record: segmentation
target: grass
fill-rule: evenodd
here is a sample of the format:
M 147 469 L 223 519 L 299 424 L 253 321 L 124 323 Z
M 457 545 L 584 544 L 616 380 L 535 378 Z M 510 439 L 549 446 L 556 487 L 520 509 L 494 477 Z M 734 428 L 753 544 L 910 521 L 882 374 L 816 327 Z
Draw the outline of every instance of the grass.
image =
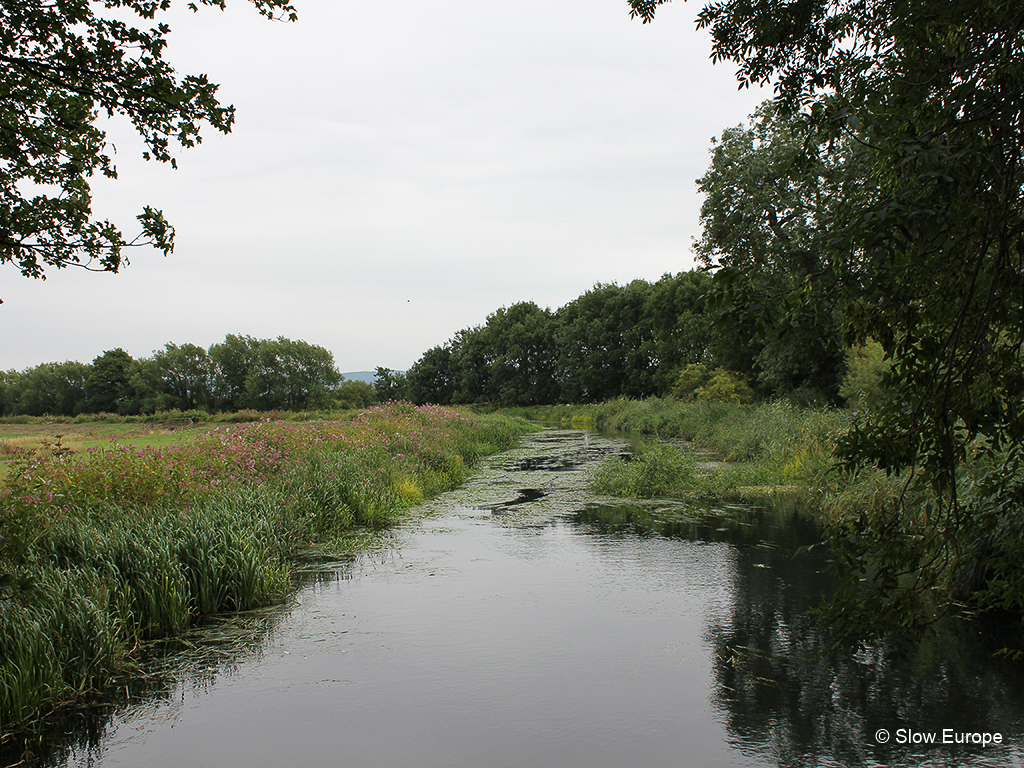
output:
M 115 444 L 140 448 L 162 449 L 193 438 L 209 430 L 210 424 L 169 419 L 148 424 L 134 422 L 56 423 L 42 420 L 31 424 L 0 424 L 0 482 L 9 474 L 13 460 L 26 454 L 47 455 L 56 450 L 67 449 L 81 454 L 91 449 L 107 448 Z
M 461 484 L 478 457 L 509 447 L 529 425 L 502 415 L 472 416 L 450 409 L 391 402 L 336 421 L 292 422 L 266 420 L 216 428 L 143 448 L 122 440 L 77 451 L 62 441 L 48 452 L 19 452 L 0 490 L 0 733 L 24 727 L 44 713 L 100 688 L 132 664 L 136 651 L 152 639 L 177 635 L 208 615 L 269 605 L 289 593 L 296 562 L 311 553 L 343 550 L 372 531 L 387 527 L 421 500 Z
M 843 480 L 831 470 L 834 442 L 845 429 L 847 415 L 840 410 L 800 408 L 785 401 L 772 401 L 753 406 L 703 401 L 684 402 L 673 398 L 654 398 L 643 401 L 622 399 L 594 405 L 541 407 L 511 411 L 517 415 L 569 426 L 589 426 L 657 437 L 654 441 L 643 442 L 629 461 L 614 459 L 605 464 L 595 476 L 595 491 L 610 495 L 628 497 L 662 497 L 754 501 L 781 495 L 823 500 L 828 492 L 839 488 Z

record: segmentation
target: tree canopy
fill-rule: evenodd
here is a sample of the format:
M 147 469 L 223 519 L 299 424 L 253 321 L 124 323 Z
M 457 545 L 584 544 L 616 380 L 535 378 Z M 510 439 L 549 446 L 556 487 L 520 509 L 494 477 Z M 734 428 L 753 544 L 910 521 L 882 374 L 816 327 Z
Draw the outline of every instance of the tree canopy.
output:
M 459 331 L 447 344 L 430 349 L 408 370 L 404 395 L 419 403 L 486 403 L 523 406 L 567 402 L 593 402 L 621 397 L 643 397 L 669 394 L 685 365 L 711 359 L 711 331 L 704 305 L 704 293 L 711 279 L 700 271 L 666 275 L 654 283 L 636 279 L 627 285 L 599 284 L 554 312 L 530 302 L 520 302 L 491 313 L 482 325 Z
M 728 174 L 750 181 L 735 200 L 726 200 L 728 185 L 709 190 L 727 210 L 714 212 L 705 231 L 705 256 L 715 267 L 720 311 L 740 317 L 764 306 L 764 330 L 776 334 L 786 325 L 802 325 L 801 316 L 836 317 L 847 346 L 877 341 L 890 364 L 885 384 L 894 395 L 859 421 L 841 441 L 837 458 L 849 469 L 878 465 L 920 490 L 913 511 L 898 504 L 864 512 L 834 537 L 837 555 L 855 574 L 866 568 L 875 574 L 874 591 L 867 597 L 854 585 L 848 591 L 869 621 L 897 628 L 914 621 L 904 609 L 917 597 L 940 594 L 987 607 L 1024 609 L 1024 569 L 1012 565 L 1024 528 L 1020 503 L 1024 494 L 1024 100 L 1024 7 L 1017 0 L 720 0 L 699 11 L 698 25 L 712 32 L 712 58 L 734 63 L 740 85 L 774 84 L 773 120 L 763 113 L 756 129 L 769 128 Z M 785 228 L 773 219 L 773 194 L 780 189 L 797 204 Z M 715 222 L 751 214 L 741 225 L 756 238 L 744 243 Z M 648 22 L 665 0 L 630 0 L 631 12 Z M 765 150 L 786 150 L 793 161 L 764 165 Z M 964 469 L 969 459 L 988 473 L 967 480 Z M 822 194 L 813 209 L 803 190 Z M 752 242 L 767 259 L 753 258 Z
M 336 369 L 332 353 L 323 347 L 282 337 L 263 339 L 231 334 L 207 350 L 193 344 L 167 344 L 148 358 L 134 359 L 122 349 L 109 350 L 95 358 L 91 364 L 72 362 L 42 364 L 22 371 L 0 372 L 0 415 L 73 416 L 83 413 L 149 414 L 159 411 L 299 410 L 365 406 L 376 402 L 368 385 L 345 381 Z
M 171 7 L 171 0 L 5 0 L 0 6 L 0 264 L 12 263 L 26 276 L 44 278 L 47 269 L 75 265 L 95 270 L 117 272 L 126 260 L 122 252 L 126 246 L 151 245 L 166 254 L 173 250 L 175 231 L 160 211 L 147 205 L 138 216 L 140 234 L 126 237 L 113 222 L 93 218 L 90 179 L 97 174 L 112 178 L 117 176 L 100 117 L 127 116 L 144 142 L 144 158 L 175 165 L 174 147 L 189 148 L 202 141 L 203 124 L 227 134 L 235 119 L 235 107 L 222 105 L 217 98 L 218 86 L 203 75 L 180 75 L 164 57 L 170 27 L 158 18 Z M 287 0 L 250 0 L 261 14 L 272 19 L 296 19 L 295 9 Z M 197 0 L 188 4 L 195 11 L 199 4 L 224 8 L 227 0 Z M 124 21 L 136 16 L 139 26 Z

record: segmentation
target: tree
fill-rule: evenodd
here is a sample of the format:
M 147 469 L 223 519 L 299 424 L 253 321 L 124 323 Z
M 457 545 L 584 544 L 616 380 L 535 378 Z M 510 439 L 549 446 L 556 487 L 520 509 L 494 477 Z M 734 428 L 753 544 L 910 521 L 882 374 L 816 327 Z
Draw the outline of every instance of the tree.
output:
M 452 371 L 452 383 L 453 389 L 452 402 L 458 404 L 481 402 L 485 400 L 490 378 L 489 366 L 492 359 L 486 332 L 484 326 L 476 326 L 458 331 L 449 343 L 451 350 L 450 366 Z
M 97 174 L 116 179 L 116 170 L 99 117 L 121 115 L 129 119 L 145 143 L 144 158 L 175 165 L 172 143 L 184 149 L 200 142 L 203 123 L 228 134 L 234 121 L 234 107 L 221 105 L 216 96 L 217 86 L 204 75 L 179 75 L 163 57 L 170 28 L 156 19 L 170 8 L 171 0 L 5 0 L 0 6 L 0 252 L 0 264 L 12 263 L 26 276 L 44 278 L 46 269 L 75 265 L 95 270 L 117 272 L 126 259 L 121 252 L 127 246 L 150 245 L 167 254 L 173 250 L 174 230 L 159 210 L 146 206 L 138 217 L 142 233 L 128 240 L 112 222 L 93 220 L 90 178 Z M 287 0 L 251 0 L 264 17 L 296 19 L 295 10 Z M 130 25 L 116 11 L 130 11 L 143 23 L 140 28 Z M 200 4 L 224 8 L 227 0 L 195 0 Z
M 245 403 L 246 393 L 246 380 L 254 363 L 258 341 L 252 337 L 228 334 L 222 343 L 211 345 L 208 354 L 213 366 L 213 396 L 216 409 L 228 411 L 248 407 Z
M 0 371 L 0 415 L 12 415 L 14 412 L 14 402 L 16 395 L 15 389 L 19 375 L 15 370 L 10 370 L 6 371 Z
M 195 409 L 209 410 L 212 400 L 214 365 L 206 350 L 193 344 L 178 345 L 168 342 L 163 349 L 154 353 L 153 360 L 160 372 L 164 397 L 160 403 L 160 410 L 173 408 L 182 410 Z
M 648 285 L 635 280 L 631 290 L 614 284 L 599 284 L 558 310 L 557 341 L 559 353 L 557 377 L 562 384 L 562 399 L 569 402 L 595 402 L 622 396 L 636 395 L 634 384 L 630 377 L 631 359 L 638 347 L 638 328 Z
M 503 405 L 534 405 L 557 402 L 557 388 L 554 372 L 556 354 L 552 337 L 552 312 L 542 309 L 532 302 L 520 302 L 507 307 L 502 307 L 489 316 L 481 332 L 483 341 L 487 348 L 487 372 L 484 399 L 490 402 Z
M 455 393 L 455 372 L 452 367 L 452 350 L 450 345 L 434 347 L 427 351 L 411 366 L 406 375 L 409 399 L 418 404 L 432 403 L 437 404 L 451 404 Z
M 403 400 L 406 396 L 406 378 L 404 373 L 383 367 L 377 367 L 373 385 L 376 396 L 379 402 L 385 402 Z
M 344 409 L 360 409 L 369 407 L 377 403 L 377 398 L 373 388 L 368 382 L 356 380 L 344 380 L 335 390 L 333 397 L 333 404 L 335 408 Z
M 170 394 L 159 362 L 154 358 L 141 358 L 134 361 L 129 374 L 129 396 L 119 408 L 119 413 L 123 415 L 150 414 L 179 407 L 177 400 Z
M 407 371 L 407 396 L 416 402 L 457 403 L 486 402 L 505 405 L 529 405 L 562 402 L 590 402 L 622 396 L 640 397 L 669 393 L 683 365 L 703 359 L 708 353 L 710 328 L 702 297 L 711 277 L 695 271 L 664 276 L 655 284 L 638 279 L 626 286 L 599 285 L 553 313 L 528 301 L 501 308 L 488 316 L 485 324 L 461 330 L 444 345 L 430 349 Z
M 89 365 L 68 361 L 63 363 L 51 363 L 39 365 L 21 372 L 8 374 L 7 402 L 5 412 L 12 414 L 23 414 L 33 416 L 74 416 L 86 409 L 86 383 L 89 372 Z
M 131 412 L 132 394 L 131 379 L 135 362 L 133 358 L 121 348 L 107 351 L 94 359 L 85 382 L 85 386 L 89 413 L 113 413 L 123 414 Z
M 321 409 L 330 406 L 331 394 L 342 378 L 335 368 L 333 356 L 326 348 L 280 337 L 275 340 L 261 340 L 256 343 L 250 367 L 245 378 L 245 406 L 261 410 L 288 410 Z
M 672 275 L 668 273 L 652 285 L 644 304 L 645 345 L 651 350 L 650 356 L 656 363 L 657 368 L 651 377 L 651 391 L 645 394 L 664 395 L 669 393 L 675 385 L 680 370 L 690 364 L 704 361 L 710 356 L 713 327 L 706 306 L 706 295 L 711 286 L 711 276 L 702 271 L 689 271 Z
M 1024 611 L 1024 574 L 1019 546 L 1024 534 L 1024 125 L 1024 8 L 1015 0 L 893 0 L 865 3 L 858 0 L 724 0 L 704 6 L 697 23 L 713 33 L 713 59 L 734 61 L 741 84 L 775 82 L 777 109 L 806 119 L 809 157 L 831 142 L 849 142 L 862 192 L 832 207 L 835 217 L 820 267 L 800 285 L 805 307 L 839 306 L 846 345 L 878 341 L 891 365 L 883 384 L 896 395 L 857 424 L 842 440 L 836 457 L 850 470 L 873 465 L 906 477 L 909 487 L 920 486 L 913 511 L 898 502 L 848 518 L 833 530 L 833 549 L 850 576 L 835 615 L 848 610 L 857 622 L 883 629 L 919 629 L 924 619 L 907 611 L 922 596 L 938 596 L 947 606 L 955 596 L 980 607 Z M 633 13 L 649 21 L 663 0 L 629 0 Z M 962 473 L 968 454 L 986 474 L 967 485 Z M 723 282 L 743 287 L 747 272 L 724 266 Z M 872 591 L 865 595 L 856 580 L 867 569 L 874 574 Z
M 846 365 L 841 340 L 841 313 L 832 305 L 806 301 L 807 286 L 820 290 L 833 273 L 825 268 L 838 209 L 859 194 L 863 177 L 856 173 L 856 157 L 846 140 L 835 141 L 825 148 L 810 140 L 815 134 L 804 117 L 784 112 L 768 101 L 753 114 L 751 126 L 728 129 L 714 145 L 712 164 L 697 184 L 705 196 L 701 211 L 703 233 L 694 246 L 704 268 L 718 270 L 719 301 L 716 305 L 716 351 L 730 369 L 748 369 L 766 394 L 791 396 L 801 392 L 810 398 L 835 402 Z

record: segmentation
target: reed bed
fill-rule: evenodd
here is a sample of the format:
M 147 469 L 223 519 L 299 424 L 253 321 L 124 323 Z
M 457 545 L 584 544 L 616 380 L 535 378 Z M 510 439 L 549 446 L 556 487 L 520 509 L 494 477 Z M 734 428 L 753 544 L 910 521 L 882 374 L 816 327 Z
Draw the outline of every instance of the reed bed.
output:
M 425 498 L 460 485 L 479 457 L 508 448 L 529 426 L 523 421 L 500 415 L 472 416 L 447 408 L 388 402 L 341 421 L 299 423 L 267 420 L 214 429 L 187 442 L 154 450 L 119 445 L 77 453 L 62 447 L 45 455 L 20 455 L 0 490 L 0 732 L 6 733 L 38 718 L 44 712 L 97 690 L 132 664 L 133 652 L 150 639 L 176 635 L 207 615 L 255 608 L 281 600 L 291 588 L 294 559 L 314 548 L 341 548 L 344 537 L 387 526 Z
M 668 497 L 754 501 L 780 495 L 822 499 L 848 481 L 833 471 L 832 452 L 837 438 L 847 429 L 848 414 L 837 409 L 799 407 L 782 399 L 749 406 L 717 401 L 683 401 L 673 398 L 652 398 L 644 401 L 622 399 L 593 405 L 544 407 L 512 411 L 518 415 L 566 425 L 609 429 L 659 438 L 641 444 L 630 461 L 610 460 L 595 476 L 596 492 L 628 497 Z
M 673 398 L 654 398 L 642 401 L 624 399 L 584 406 L 555 406 L 512 410 L 516 415 L 561 424 L 619 430 L 659 438 L 641 442 L 629 460 L 611 459 L 595 473 L 594 490 L 608 495 L 638 498 L 656 497 L 753 502 L 778 501 L 780 497 L 799 501 L 802 508 L 836 530 L 904 503 L 911 509 L 927 510 L 936 503 L 933 492 L 913 472 L 891 473 L 866 466 L 854 474 L 840 471 L 833 456 L 837 441 L 857 416 L 842 409 L 803 407 L 781 400 L 748 405 L 709 401 L 683 401 Z M 970 452 L 958 478 L 958 496 L 971 504 L 977 488 L 998 465 L 991 457 L 982 460 Z M 910 532 L 917 536 L 913 515 L 903 516 Z

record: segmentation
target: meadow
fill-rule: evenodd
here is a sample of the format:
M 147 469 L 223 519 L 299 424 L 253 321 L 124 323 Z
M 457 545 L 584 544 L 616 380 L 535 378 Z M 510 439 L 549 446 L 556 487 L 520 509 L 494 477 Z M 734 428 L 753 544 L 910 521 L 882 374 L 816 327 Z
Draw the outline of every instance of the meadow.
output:
M 271 419 L 180 430 L 147 428 L 134 435 L 123 422 L 110 434 L 86 433 L 88 439 L 48 438 L 37 447 L 38 431 L 23 446 L 7 444 L 7 472 L 0 489 L 0 733 L 10 733 L 58 707 L 83 700 L 132 667 L 138 651 L 153 639 L 173 636 L 213 614 L 250 609 L 280 601 L 290 592 L 295 558 L 314 552 L 340 552 L 367 533 L 385 528 L 425 498 L 460 485 L 478 458 L 508 448 L 529 426 L 525 421 L 498 414 L 479 416 L 443 407 L 388 403 L 337 420 L 294 422 Z

